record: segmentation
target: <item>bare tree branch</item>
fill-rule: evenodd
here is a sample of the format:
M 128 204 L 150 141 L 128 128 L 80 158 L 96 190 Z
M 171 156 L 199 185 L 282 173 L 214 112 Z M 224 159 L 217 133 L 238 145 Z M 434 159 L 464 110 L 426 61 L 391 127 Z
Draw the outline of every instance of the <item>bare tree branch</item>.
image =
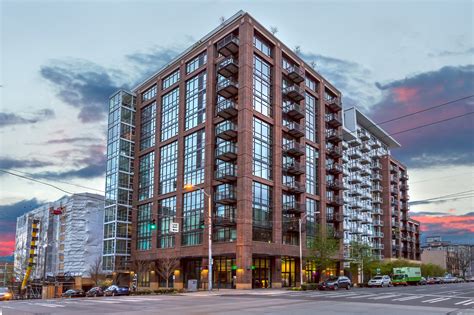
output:
M 97 286 L 99 279 L 102 273 L 102 257 L 100 256 L 98 256 L 92 263 L 89 267 L 88 271 L 93 282 L 95 286 Z
M 155 262 L 154 268 L 159 275 L 166 280 L 166 288 L 169 288 L 169 279 L 173 274 L 175 269 L 179 267 L 179 265 L 180 261 L 178 257 L 167 256 L 163 258 L 162 258 Z

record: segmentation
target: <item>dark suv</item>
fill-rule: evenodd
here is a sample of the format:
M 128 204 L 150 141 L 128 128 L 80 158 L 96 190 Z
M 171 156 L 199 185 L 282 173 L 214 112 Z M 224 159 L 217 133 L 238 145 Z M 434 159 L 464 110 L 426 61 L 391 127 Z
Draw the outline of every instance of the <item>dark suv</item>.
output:
M 344 276 L 338 276 L 340 277 L 332 276 L 331 277 L 324 281 L 319 284 L 318 287 L 319 290 L 326 290 L 328 289 L 333 290 L 337 290 L 340 288 L 345 288 L 350 291 L 352 285 L 351 281 L 348 277 Z

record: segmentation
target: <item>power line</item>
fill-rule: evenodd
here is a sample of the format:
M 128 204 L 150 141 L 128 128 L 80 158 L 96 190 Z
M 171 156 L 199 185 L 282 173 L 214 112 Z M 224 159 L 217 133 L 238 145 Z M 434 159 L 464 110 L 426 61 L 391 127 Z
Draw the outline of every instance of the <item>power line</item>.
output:
M 464 114 L 448 118 L 434 122 L 419 126 L 404 130 L 398 132 L 392 133 L 389 135 L 394 135 L 402 133 L 409 131 L 418 129 L 429 126 L 437 124 L 442 122 L 449 121 L 455 119 L 473 114 L 474 114 L 474 112 L 469 112 Z

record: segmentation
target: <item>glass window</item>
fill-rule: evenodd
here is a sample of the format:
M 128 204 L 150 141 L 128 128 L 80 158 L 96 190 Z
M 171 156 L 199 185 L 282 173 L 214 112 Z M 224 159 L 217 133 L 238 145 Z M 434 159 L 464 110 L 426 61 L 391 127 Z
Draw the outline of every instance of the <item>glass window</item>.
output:
M 317 86 L 316 81 L 315 81 L 312 79 L 308 77 L 305 77 L 305 83 L 307 87 L 311 90 L 315 92 L 317 92 Z
M 185 193 L 183 196 L 183 208 L 182 241 L 183 246 L 197 245 L 202 243 L 202 238 L 204 223 L 204 195 L 201 189 L 196 191 Z
M 317 234 L 317 230 L 316 229 L 317 225 L 318 209 L 318 205 L 317 201 L 309 198 L 306 198 L 306 237 L 307 245 L 309 248 L 314 241 Z
M 175 222 L 176 214 L 176 196 L 169 198 L 161 200 L 159 204 L 158 215 L 158 241 L 157 243 L 159 248 L 170 248 L 174 247 L 175 241 L 175 233 L 170 232 L 170 227 L 172 222 Z
M 148 203 L 143 205 L 138 206 L 137 211 L 137 250 L 149 250 L 151 247 L 151 228 L 150 224 L 152 223 L 152 203 Z
M 271 125 L 255 117 L 253 119 L 253 175 L 267 179 L 272 179 L 272 129 Z
M 202 183 L 204 180 L 205 162 L 205 128 L 198 131 L 185 137 L 184 158 L 184 184 L 192 184 L 194 185 Z
M 204 122 L 205 122 L 206 96 L 206 72 L 203 72 L 198 75 L 194 77 L 186 82 L 186 102 L 185 125 L 185 130 L 190 129 Z
M 144 92 L 143 91 L 142 97 L 142 101 L 146 101 L 155 98 L 157 94 L 157 86 L 155 85 L 153 86 Z
M 160 148 L 160 185 L 159 190 L 160 194 L 164 194 L 176 191 L 177 162 L 178 155 L 177 154 L 178 149 L 177 146 L 177 141 L 176 141 Z
M 153 196 L 154 180 L 154 169 L 155 153 L 151 152 L 141 157 L 140 156 L 139 167 L 139 201 L 154 197 Z
M 205 51 L 203 52 L 195 58 L 190 61 L 186 64 L 186 74 L 188 74 L 196 70 L 207 62 L 207 52 Z
M 314 97 L 307 93 L 305 97 L 306 98 L 305 103 L 306 121 L 305 128 L 306 138 L 311 141 L 316 142 L 317 130 L 316 128 L 317 124 L 317 119 L 316 121 L 317 114 L 317 110 L 316 101 L 315 97 Z
M 310 194 L 317 195 L 318 193 L 317 188 L 317 179 L 318 161 L 319 155 L 317 149 L 311 146 L 306 145 L 306 192 Z
M 272 207 L 272 190 L 270 186 L 257 182 L 253 182 L 252 193 L 253 222 L 253 241 L 259 241 L 272 242 L 272 228 L 273 224 Z
M 161 125 L 161 141 L 164 141 L 172 137 L 177 135 L 178 131 L 178 126 L 179 104 L 179 88 L 176 88 L 162 97 L 162 102 Z
M 155 141 L 156 119 L 156 102 L 153 103 L 145 107 L 141 110 L 141 117 L 140 140 L 140 149 L 143 150 L 151 147 L 155 145 Z
M 254 46 L 260 51 L 269 57 L 271 57 L 271 49 L 269 44 L 268 44 L 259 37 L 258 36 L 254 36 Z
M 169 88 L 170 87 L 174 84 L 178 82 L 180 79 L 180 73 L 179 69 L 177 70 L 162 80 L 162 88 L 165 89 Z
M 272 113 L 271 100 L 271 66 L 266 62 L 254 54 L 253 91 L 253 106 L 255 110 L 271 118 Z

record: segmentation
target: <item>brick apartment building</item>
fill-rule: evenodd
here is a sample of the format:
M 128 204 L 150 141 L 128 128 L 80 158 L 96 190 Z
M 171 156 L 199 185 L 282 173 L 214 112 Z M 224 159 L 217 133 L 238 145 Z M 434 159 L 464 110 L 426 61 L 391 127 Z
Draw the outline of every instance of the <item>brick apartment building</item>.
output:
M 308 254 L 306 245 L 319 233 L 317 227 L 328 231 L 341 242 L 341 250 L 337 256 L 337 263 L 325 272 L 335 274 L 343 273 L 344 253 L 343 249 L 344 233 L 343 214 L 343 126 L 341 93 L 317 72 L 249 15 L 241 10 L 130 92 L 120 91 L 112 96 L 109 123 L 109 162 L 107 169 L 106 204 L 114 216 L 120 207 L 126 213 L 121 220 L 106 222 L 132 228 L 122 229 L 120 254 L 111 246 L 106 263 L 110 270 L 125 270 L 127 254 L 136 260 L 154 260 L 171 256 L 181 257 L 173 279 L 175 288 L 186 287 L 188 280 L 197 278 L 199 287 L 204 288 L 207 275 L 208 195 L 212 197 L 213 273 L 214 286 L 242 289 L 269 287 L 294 286 L 299 284 L 299 242 L 303 244 L 303 257 Z M 311 264 L 304 264 L 305 281 L 314 281 L 316 272 Z M 181 224 L 179 233 L 169 232 L 172 221 Z M 304 222 L 300 241 L 298 219 Z M 110 233 L 109 243 L 117 242 L 117 237 Z M 158 282 L 147 277 L 142 283 Z M 150 222 L 156 222 L 156 231 L 152 228 Z M 125 110 L 125 117 L 121 116 L 121 108 Z

